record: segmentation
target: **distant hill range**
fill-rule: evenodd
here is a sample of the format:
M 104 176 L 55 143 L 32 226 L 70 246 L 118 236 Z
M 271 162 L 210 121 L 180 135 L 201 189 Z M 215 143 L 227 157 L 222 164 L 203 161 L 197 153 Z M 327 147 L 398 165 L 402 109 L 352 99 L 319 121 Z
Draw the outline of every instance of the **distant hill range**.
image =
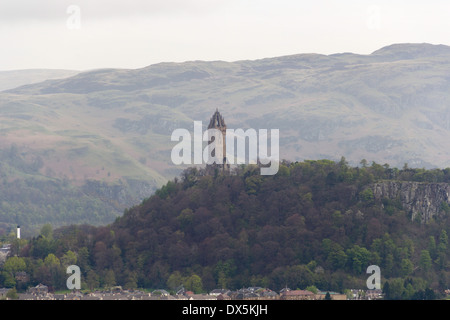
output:
M 66 78 L 75 75 L 81 71 L 68 70 L 50 69 L 25 69 L 23 70 L 0 71 L 0 91 L 11 89 L 21 86 L 29 84 L 41 82 L 46 80 Z
M 175 143 L 170 141 L 172 131 L 177 128 L 193 129 L 193 120 L 203 121 L 204 127 L 216 108 L 220 110 L 229 128 L 280 129 L 280 157 L 291 160 L 324 159 L 339 160 L 343 155 L 352 166 L 364 159 L 399 167 L 407 163 L 411 167 L 449 167 L 450 161 L 450 46 L 428 44 L 393 44 L 367 55 L 340 53 L 330 55 L 302 54 L 248 61 L 192 61 L 181 63 L 161 63 L 138 69 L 103 69 L 78 73 L 58 79 L 47 76 L 45 81 L 7 88 L 8 80 L 0 80 L 0 88 L 7 89 L 0 94 L 0 148 L 6 158 L 12 145 L 24 164 L 34 165 L 33 170 L 26 172 L 11 157 L 3 174 L 5 179 L 34 177 L 70 181 L 72 185 L 82 186 L 88 181 L 100 181 L 105 184 L 134 185 L 132 195 L 150 193 L 182 170 L 171 163 L 170 152 Z M 102 199 L 111 193 L 104 191 Z M 0 79 L 4 79 L 5 73 L 0 73 Z

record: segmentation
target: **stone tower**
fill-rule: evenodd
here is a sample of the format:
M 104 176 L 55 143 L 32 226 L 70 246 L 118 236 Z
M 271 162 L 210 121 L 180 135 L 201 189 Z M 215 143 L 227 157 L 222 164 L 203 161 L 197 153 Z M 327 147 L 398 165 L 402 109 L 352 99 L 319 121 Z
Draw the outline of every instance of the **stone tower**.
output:
M 207 163 L 206 169 L 208 173 L 214 173 L 216 168 L 222 171 L 228 170 L 230 166 L 227 162 L 226 153 L 226 130 L 227 128 L 223 117 L 217 109 L 213 115 L 210 120 L 208 127 L 208 129 L 216 129 L 222 132 L 223 140 L 222 148 L 223 152 L 223 160 L 222 164 L 218 164 L 214 163 L 209 165 Z M 208 144 L 209 144 L 213 141 L 209 141 Z M 216 143 L 216 147 L 219 147 Z M 214 151 L 213 154 L 214 157 Z

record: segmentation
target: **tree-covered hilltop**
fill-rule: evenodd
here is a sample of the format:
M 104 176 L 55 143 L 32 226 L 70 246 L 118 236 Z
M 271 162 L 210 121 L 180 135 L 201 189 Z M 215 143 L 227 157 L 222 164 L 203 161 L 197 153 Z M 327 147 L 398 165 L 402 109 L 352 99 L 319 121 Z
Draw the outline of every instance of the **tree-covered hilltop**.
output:
M 350 167 L 343 158 L 340 162 L 325 160 L 283 163 L 275 176 L 261 176 L 256 166 L 250 165 L 236 168 L 228 175 L 205 175 L 202 170 L 191 168 L 184 171 L 180 178 L 170 181 L 140 205 L 129 209 L 111 225 L 101 227 L 75 226 L 60 228 L 51 233 L 47 231 L 18 248 L 13 246 L 24 263 L 12 270 L 4 269 L 11 257 L 5 262 L 0 285 L 19 283 L 13 279 L 13 271 L 26 271 L 30 276 L 29 284 L 45 283 L 57 288 L 65 288 L 65 268 L 68 263 L 78 265 L 81 269 L 83 286 L 89 288 L 121 285 L 125 287 L 164 288 L 173 289 L 184 283 L 185 288 L 197 291 L 219 288 L 235 289 L 245 286 L 261 286 L 277 290 L 286 287 L 303 289 L 311 285 L 324 290 L 342 291 L 349 288 L 366 288 L 367 266 L 378 265 L 381 270 L 382 284 L 389 299 L 417 299 L 432 288 L 438 294 L 450 286 L 448 234 L 450 230 L 449 203 L 443 203 L 440 212 L 424 223 L 411 217 L 399 199 L 375 199 L 372 187 L 376 181 L 420 181 L 424 183 L 450 182 L 450 169 L 438 170 L 411 169 L 406 166 L 401 169 L 362 161 L 360 167 Z

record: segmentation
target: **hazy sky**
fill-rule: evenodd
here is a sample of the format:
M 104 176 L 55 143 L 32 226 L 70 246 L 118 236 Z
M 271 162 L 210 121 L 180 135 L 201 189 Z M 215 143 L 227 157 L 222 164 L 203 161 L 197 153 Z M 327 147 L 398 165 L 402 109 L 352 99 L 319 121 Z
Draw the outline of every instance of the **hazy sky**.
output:
M 343 0 L 319 0 L 311 1 L 289 0 L 166 0 L 162 1 L 142 0 L 0 0 L 0 70 L 36 68 L 53 68 L 83 70 L 106 67 L 121 68 L 138 68 L 160 62 L 198 60 L 223 60 L 230 61 L 261 58 L 310 52 L 327 54 L 341 52 L 350 52 L 368 54 L 391 43 L 420 42 L 450 45 L 450 0 L 393 0 L 389 1 Z

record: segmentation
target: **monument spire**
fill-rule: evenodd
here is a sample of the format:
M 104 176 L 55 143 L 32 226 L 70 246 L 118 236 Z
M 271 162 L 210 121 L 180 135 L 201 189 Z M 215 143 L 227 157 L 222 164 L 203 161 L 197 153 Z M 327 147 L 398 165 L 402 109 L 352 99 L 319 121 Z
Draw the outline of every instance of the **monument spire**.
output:
M 221 164 L 216 163 L 207 165 L 207 172 L 211 173 L 216 170 L 213 169 L 218 168 L 222 171 L 229 169 L 229 165 L 226 158 L 226 131 L 227 127 L 224 120 L 223 116 L 222 116 L 219 111 L 217 107 L 215 112 L 212 116 L 208 125 L 208 129 L 215 129 L 219 130 L 222 134 L 222 142 L 223 160 Z M 220 145 L 216 144 L 216 148 L 220 148 Z M 213 141 L 209 141 L 208 144 L 209 144 Z

